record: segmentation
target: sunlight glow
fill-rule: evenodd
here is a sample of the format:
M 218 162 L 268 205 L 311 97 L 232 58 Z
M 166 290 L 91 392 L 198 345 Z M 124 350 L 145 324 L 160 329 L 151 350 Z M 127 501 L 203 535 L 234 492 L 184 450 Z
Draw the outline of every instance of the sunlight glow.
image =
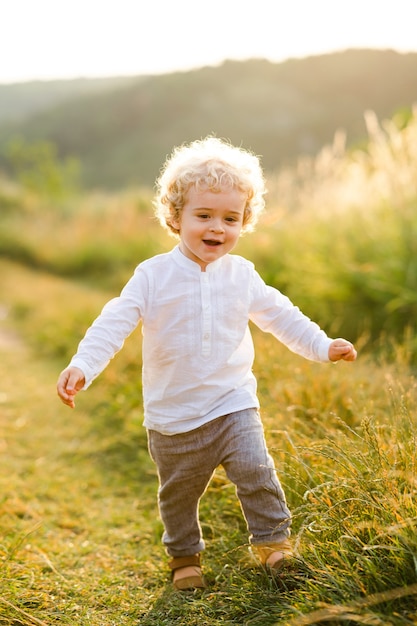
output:
M 7 61 L 0 64 L 0 82 L 24 81 L 34 79 L 151 74 L 165 73 L 221 63 L 225 59 L 267 58 L 273 61 L 281 61 L 291 57 L 303 57 L 349 48 L 391 48 L 400 51 L 417 51 L 417 40 L 412 16 L 416 6 L 415 0 L 352 0 L 335 2 L 331 0 L 291 0 L 284 3 L 280 0 L 259 0 L 245 3 L 240 0 L 211 0 L 210 4 L 202 4 L 196 0 L 154 0 L 150 3 L 139 0 L 110 0 L 106 2 L 77 0 L 57 2 L 53 0 L 14 0 L 10 2 L 0 0 L 0 13 L 3 26 L 0 41 L 0 58 Z

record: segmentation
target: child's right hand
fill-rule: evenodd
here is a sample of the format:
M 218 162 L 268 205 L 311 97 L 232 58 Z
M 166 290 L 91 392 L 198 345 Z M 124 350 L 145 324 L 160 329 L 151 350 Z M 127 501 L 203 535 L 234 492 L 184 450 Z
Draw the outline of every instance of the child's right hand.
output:
M 81 369 L 74 367 L 68 367 L 60 375 L 57 384 L 57 392 L 62 402 L 72 408 L 75 408 L 74 396 L 85 386 L 85 376 Z

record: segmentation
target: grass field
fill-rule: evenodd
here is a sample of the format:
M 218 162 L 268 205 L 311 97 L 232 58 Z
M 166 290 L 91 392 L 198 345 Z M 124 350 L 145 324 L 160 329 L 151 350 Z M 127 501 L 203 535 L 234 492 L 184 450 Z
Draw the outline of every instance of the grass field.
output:
M 55 395 L 56 379 L 89 323 L 110 294 L 8 262 L 0 261 L 0 468 L 0 624 L 14 626 L 66 624 L 74 626 L 251 625 L 359 624 L 380 625 L 417 624 L 417 476 L 416 423 L 417 383 L 404 350 L 398 348 L 388 363 L 362 351 L 356 364 L 321 365 L 307 362 L 285 350 L 271 338 L 255 333 L 257 352 L 256 371 L 267 439 L 294 515 L 293 538 L 302 559 L 299 572 L 274 581 L 248 557 L 246 530 L 234 492 L 220 468 L 202 502 L 201 517 L 207 545 L 203 561 L 210 588 L 191 594 L 175 594 L 169 579 L 156 503 L 157 476 L 147 452 L 140 397 L 140 337 L 135 330 L 122 352 L 87 392 L 79 395 L 75 411 L 63 406 Z
M 151 214 L 151 190 L 123 190 L 113 194 L 68 192 L 58 199 L 49 189 L 49 178 L 41 178 L 37 194 L 21 180 L 0 180 L 0 626 L 228 626 L 301 626 L 311 624 L 394 626 L 417 624 L 417 331 L 417 194 L 416 179 L 417 111 L 413 111 L 407 124 L 395 119 L 381 124 L 368 112 L 369 142 L 361 149 L 345 152 L 342 136 L 312 159 L 301 159 L 295 169 L 280 171 L 268 180 L 268 207 L 255 234 L 243 238 L 235 250 L 254 261 L 265 281 L 281 289 L 330 334 L 354 340 L 360 354 L 357 362 L 326 365 L 307 362 L 253 329 L 257 355 L 255 365 L 266 437 L 293 514 L 293 539 L 300 556 L 298 571 L 273 579 L 249 559 L 247 532 L 234 491 L 219 468 L 201 504 L 201 520 L 207 546 L 203 561 L 209 589 L 191 594 L 176 594 L 170 582 L 156 502 L 157 474 L 147 452 L 146 434 L 142 425 L 140 329 L 133 333 L 120 353 L 86 393 L 79 394 L 74 412 L 61 404 L 56 395 L 55 383 L 87 328 L 108 298 L 116 294 L 136 263 L 173 245 Z M 41 174 L 41 163 L 35 163 L 31 175 Z

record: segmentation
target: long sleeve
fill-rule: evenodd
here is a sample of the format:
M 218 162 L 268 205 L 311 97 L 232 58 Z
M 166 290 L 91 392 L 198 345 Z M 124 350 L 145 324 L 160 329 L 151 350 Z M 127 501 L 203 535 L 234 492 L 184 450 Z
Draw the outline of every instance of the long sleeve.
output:
M 329 347 L 332 341 L 320 327 L 300 311 L 289 299 L 276 289 L 266 285 L 257 272 L 254 270 L 251 286 L 251 295 L 252 299 L 250 315 L 250 319 L 261 329 L 272 334 L 292 351 L 310 360 L 324 362 L 329 361 L 328 353 Z
M 123 346 L 125 340 L 137 326 L 142 318 L 146 300 L 147 288 L 146 276 L 138 269 L 124 288 L 119 296 L 109 301 L 104 307 L 101 313 L 93 323 L 78 346 L 77 352 L 70 362 L 70 366 L 76 366 L 83 371 L 86 380 L 85 389 L 103 371 L 113 357 Z

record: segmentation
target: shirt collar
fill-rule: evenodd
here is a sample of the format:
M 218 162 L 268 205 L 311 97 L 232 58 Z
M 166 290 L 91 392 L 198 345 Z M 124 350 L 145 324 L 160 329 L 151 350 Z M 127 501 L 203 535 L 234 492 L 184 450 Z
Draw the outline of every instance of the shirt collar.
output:
M 173 256 L 178 265 L 187 270 L 196 273 L 201 274 L 201 269 L 199 264 L 185 256 L 181 251 L 178 244 L 172 251 Z M 218 270 L 222 264 L 224 258 L 222 257 L 211 263 L 210 262 L 205 270 L 209 273 Z

